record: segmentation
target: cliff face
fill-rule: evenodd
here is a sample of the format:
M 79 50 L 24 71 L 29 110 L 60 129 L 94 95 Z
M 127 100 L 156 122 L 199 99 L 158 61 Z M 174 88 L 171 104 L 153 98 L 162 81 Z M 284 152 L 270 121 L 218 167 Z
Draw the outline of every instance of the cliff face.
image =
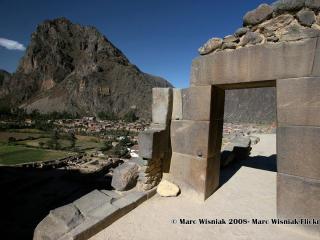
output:
M 255 123 L 269 123 L 276 122 L 276 88 L 260 88 L 256 89 L 247 89 L 227 90 L 225 98 L 225 114 L 224 116 L 225 122 Z
M 9 94 L 9 85 L 11 77 L 11 74 L 4 70 L 1 70 L 0 68 L 0 99 Z
M 94 28 L 75 24 L 64 18 L 60 18 L 50 21 L 46 21 L 39 25 L 32 35 L 30 44 L 16 71 L 13 75 L 9 85 L 11 101 L 14 105 L 18 105 L 29 111 L 36 109 L 43 113 L 58 111 L 65 111 L 82 115 L 94 115 L 100 112 L 112 112 L 121 117 L 133 108 L 138 116 L 148 118 L 151 114 L 151 96 L 153 87 L 168 87 L 172 85 L 162 78 L 152 76 L 142 72 L 126 58 L 126 56 Z

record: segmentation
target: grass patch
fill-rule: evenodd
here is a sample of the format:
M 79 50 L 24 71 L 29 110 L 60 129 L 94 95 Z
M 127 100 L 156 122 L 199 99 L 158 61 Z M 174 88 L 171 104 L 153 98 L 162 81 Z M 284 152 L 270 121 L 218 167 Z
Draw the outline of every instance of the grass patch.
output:
M 62 158 L 73 155 L 71 154 L 73 153 L 62 151 L 57 151 L 41 149 L 31 148 L 20 146 L 0 145 L 0 164 L 7 165 L 19 164 L 23 163 L 40 161 L 53 160 Z

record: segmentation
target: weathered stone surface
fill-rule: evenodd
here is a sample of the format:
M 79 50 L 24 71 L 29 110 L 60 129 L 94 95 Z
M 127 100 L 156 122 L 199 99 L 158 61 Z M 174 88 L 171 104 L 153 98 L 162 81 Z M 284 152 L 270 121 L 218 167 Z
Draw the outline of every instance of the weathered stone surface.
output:
M 101 190 L 99 191 L 114 199 L 118 199 L 122 197 L 121 193 L 115 192 L 117 191 L 107 190 Z
M 310 10 L 304 9 L 302 10 L 301 10 L 297 13 L 297 17 L 301 25 L 311 27 L 314 22 L 316 21 L 316 17 L 314 12 Z
M 114 170 L 112 178 L 111 186 L 115 189 L 119 191 L 129 190 L 129 189 L 133 188 L 136 184 L 138 176 L 138 166 L 136 163 L 132 162 L 126 162 L 114 169 Z
M 210 119 L 211 109 L 211 105 L 212 87 L 210 86 L 200 86 L 198 87 L 191 87 L 187 89 L 183 89 L 182 92 L 182 106 L 183 120 L 207 121 L 211 120 Z
M 233 34 L 237 37 L 240 37 L 246 34 L 250 29 L 246 27 L 242 27 L 242 28 L 237 29 L 235 33 Z
M 84 218 L 80 211 L 72 204 L 67 204 L 69 205 L 66 205 L 50 211 L 50 215 L 51 215 L 63 222 L 67 227 L 67 228 L 71 229 L 77 226 L 83 222 L 84 220 Z
M 173 89 L 173 105 L 172 116 L 172 120 L 181 120 L 182 118 L 182 90 L 180 89 Z
M 287 11 L 291 11 L 298 10 L 304 7 L 305 1 L 306 0 L 278 0 L 272 4 L 273 7 L 275 12 L 281 13 Z
M 173 152 L 172 156 L 170 172 L 174 180 L 180 187 L 182 192 L 185 192 L 186 188 L 190 188 L 201 195 L 199 196 L 204 200 L 208 197 L 218 188 L 219 184 L 219 177 L 220 159 L 217 157 L 207 159 Z
M 267 41 L 270 42 L 278 42 L 279 40 L 279 38 L 275 36 L 269 36 L 271 37 L 267 37 Z
M 57 219 L 50 215 L 49 215 L 43 219 L 37 226 L 34 231 L 33 240 L 45 240 L 43 239 L 54 240 L 58 239 L 62 236 L 67 232 L 69 231 L 69 230 L 63 222 L 55 220 Z
M 209 147 L 209 134 L 210 126 L 209 121 L 194 121 L 184 120 L 182 121 L 172 121 L 171 128 L 171 137 L 172 151 L 174 152 L 192 155 L 192 156 L 205 157 L 209 157 L 213 154 L 213 149 Z
M 74 202 L 74 205 L 79 209 L 81 213 L 85 216 L 89 215 L 90 212 L 95 209 L 107 203 L 110 203 L 112 198 L 104 194 L 97 190 L 95 190 L 91 192 L 78 199 Z
M 297 20 L 294 20 L 291 24 L 286 27 L 279 32 L 278 36 L 281 42 L 282 41 L 297 41 L 297 40 L 313 38 L 320 36 L 320 31 L 319 29 L 304 27 L 299 24 Z
M 217 49 L 218 49 L 222 46 L 223 40 L 219 38 L 212 38 L 208 40 L 203 46 L 198 49 L 200 50 L 198 50 L 201 55 L 205 55 L 210 53 Z
M 320 78 L 300 78 L 277 80 L 277 112 L 278 120 L 279 124 L 291 125 L 316 126 L 320 126 Z
M 294 17 L 290 14 L 283 14 L 264 22 L 259 25 L 259 28 L 263 34 L 269 35 L 272 34 L 277 34 L 277 31 L 282 31 L 280 30 L 287 26 L 293 21 L 294 21 Z
M 277 160 L 278 172 L 298 176 L 312 178 L 320 180 L 320 147 L 319 149 L 320 143 L 320 127 L 305 127 L 299 126 L 297 127 L 289 126 L 278 127 L 277 136 L 277 146 L 278 150 L 277 155 Z
M 320 45 L 320 40 L 318 37 L 317 41 L 317 45 L 315 46 L 317 46 L 315 50 L 315 55 L 313 65 L 311 77 L 312 76 L 320 77 L 320 50 L 319 43 Z
M 320 181 L 313 179 L 297 177 L 285 174 L 278 173 L 277 178 L 277 212 L 278 218 L 283 219 L 319 219 L 320 213 Z M 320 238 L 319 225 L 304 225 L 303 227 L 308 230 L 313 232 L 313 235 Z
M 145 130 L 147 131 L 140 132 L 138 137 L 139 149 L 139 155 L 143 158 L 149 159 L 158 158 L 160 157 L 159 146 L 160 148 L 161 140 L 168 141 L 164 139 L 162 139 L 162 135 L 164 131 L 160 130 Z M 165 142 L 161 143 L 164 144 L 165 144 Z
M 251 25 L 256 25 L 272 17 L 273 9 L 270 5 L 266 4 L 260 4 L 257 9 L 250 11 L 249 12 L 245 14 L 244 19 L 243 17 L 244 26 Z
M 91 217 L 99 219 L 103 219 L 114 214 L 116 214 L 119 209 L 119 208 L 115 206 L 110 203 L 106 203 L 101 206 L 97 208 L 90 212 L 90 217 Z
M 157 189 L 157 193 L 162 197 L 174 197 L 178 195 L 180 191 L 179 187 L 177 185 L 166 180 L 162 180 L 158 186 Z
M 245 83 L 270 80 L 292 78 L 310 76 L 315 52 L 317 39 L 306 39 L 302 41 L 286 43 L 269 43 L 233 50 L 235 51 L 223 51 L 197 58 L 193 61 L 191 75 L 191 85 L 196 86 L 218 84 L 228 84 Z M 315 70 L 315 72 L 320 70 Z
M 313 63 L 314 53 L 316 46 L 316 39 L 308 39 L 301 41 L 297 42 L 283 43 L 277 43 L 267 44 L 250 47 L 248 56 L 249 70 L 250 72 L 248 78 L 252 81 L 279 79 L 291 78 L 309 76 L 311 73 Z
M 226 42 L 228 43 L 223 43 L 222 47 L 221 48 L 222 50 L 227 49 L 236 49 L 238 45 L 237 43 L 233 42 Z
M 225 37 L 224 36 L 223 43 L 232 43 L 240 41 L 239 40 L 239 38 L 233 35 L 229 35 Z
M 69 204 L 50 211 L 49 215 L 42 220 L 38 225 L 35 230 L 33 240 L 53 239 L 57 239 L 67 232 L 84 222 L 84 217 L 76 207 L 72 204 Z
M 248 48 L 243 48 L 232 51 L 223 51 L 208 55 L 197 58 L 193 60 L 191 72 L 191 85 L 196 86 L 216 84 L 230 83 L 234 83 L 238 81 L 242 81 L 243 82 L 248 81 Z
M 263 35 L 260 34 L 260 33 L 248 31 L 241 39 L 239 44 L 240 46 L 244 46 L 248 44 L 253 45 L 255 45 L 261 43 L 264 39 Z
M 164 124 L 168 124 L 171 118 L 172 110 L 172 89 L 170 88 L 153 88 L 152 91 L 153 95 L 152 112 L 152 121 L 153 123 Z
M 320 9 L 320 0 L 306 0 L 305 2 L 305 6 L 311 9 L 318 10 Z

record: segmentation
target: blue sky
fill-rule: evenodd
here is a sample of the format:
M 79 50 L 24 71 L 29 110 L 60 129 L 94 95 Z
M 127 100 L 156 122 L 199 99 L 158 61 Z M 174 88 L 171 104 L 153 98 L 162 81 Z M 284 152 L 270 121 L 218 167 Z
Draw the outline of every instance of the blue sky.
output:
M 27 0 L 0 0 L 1 13 L 0 18 L 0 37 L 16 41 L 26 46 L 29 44 L 31 34 L 39 23 L 46 19 L 51 19 L 63 16 L 76 23 L 95 26 L 101 32 L 129 58 L 131 62 L 137 65 L 142 71 L 166 78 L 176 87 L 188 87 L 191 62 L 194 57 L 198 56 L 197 49 L 211 37 L 222 37 L 233 33 L 237 28 L 242 26 L 242 18 L 246 12 L 255 8 L 262 3 L 270 3 L 274 1 L 262 0 L 247 0 L 243 1 L 235 0 L 224 1 L 204 0 L 89 0 Z M 20 59 L 25 52 L 21 50 L 9 50 L 0 46 L 0 68 L 11 72 L 15 71 Z

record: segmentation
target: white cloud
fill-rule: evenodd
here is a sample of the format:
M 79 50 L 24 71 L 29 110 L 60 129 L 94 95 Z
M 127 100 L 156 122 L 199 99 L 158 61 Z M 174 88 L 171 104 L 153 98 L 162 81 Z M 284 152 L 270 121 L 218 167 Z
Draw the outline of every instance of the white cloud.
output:
M 1 46 L 9 50 L 18 50 L 22 51 L 26 50 L 25 46 L 22 44 L 16 41 L 3 38 L 0 38 L 0 46 Z

